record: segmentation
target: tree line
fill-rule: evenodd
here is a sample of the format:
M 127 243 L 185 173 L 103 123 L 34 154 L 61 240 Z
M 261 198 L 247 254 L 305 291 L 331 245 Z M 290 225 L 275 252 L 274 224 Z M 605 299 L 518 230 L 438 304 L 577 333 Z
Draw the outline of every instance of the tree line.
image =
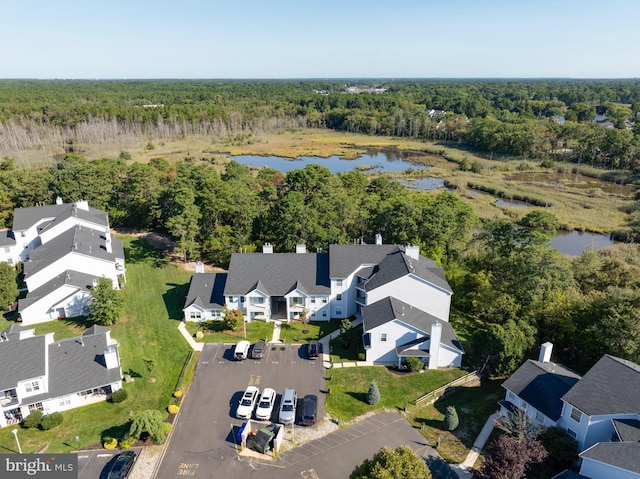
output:
M 636 122 L 640 107 L 640 82 L 633 80 L 523 80 L 519 81 L 479 80 L 377 80 L 388 89 L 383 93 L 346 94 L 346 87 L 358 83 L 352 80 L 316 81 L 48 81 L 0 80 L 0 134 L 4 139 L 0 153 L 9 156 L 18 149 L 70 145 L 82 141 L 97 142 L 130 135 L 164 138 L 198 134 L 219 138 L 304 127 L 462 143 L 488 155 L 504 155 L 529 158 L 550 158 L 589 163 L 596 167 L 637 171 L 637 156 L 640 134 L 640 122 Z M 613 127 L 607 128 L 593 121 L 597 113 L 605 115 Z
M 451 192 L 432 193 L 404 188 L 400 183 L 384 178 L 372 179 L 358 170 L 333 175 L 327 168 L 313 164 L 285 174 L 267 167 L 254 174 L 246 167 L 232 161 L 221 175 L 210 162 L 191 161 L 172 164 L 159 157 L 146 164 L 106 158 L 90 161 L 78 154 L 69 154 L 50 169 L 18 169 L 8 160 L 0 164 L 0 220 L 6 228 L 11 226 L 13 208 L 52 203 L 57 195 L 67 202 L 86 199 L 91 206 L 108 212 L 112 226 L 165 232 L 174 237 L 184 260 L 202 259 L 225 268 L 233 251 L 255 251 L 266 242 L 273 244 L 277 252 L 293 252 L 297 243 L 305 243 L 309 251 L 326 251 L 329 244 L 373 243 L 376 232 L 382 234 L 385 243 L 420 245 L 422 254 L 441 264 L 454 291 L 452 320 L 454 327 L 463 329 L 468 359 L 475 365 L 487 367 L 495 376 L 513 371 L 527 357 L 534 356 L 537 343 L 553 341 L 557 355 L 564 363 L 585 371 L 605 352 L 640 363 L 640 253 L 637 244 L 586 253 L 576 258 L 565 257 L 549 245 L 559 225 L 555 216 L 542 210 L 533 210 L 520 220 L 479 221 L 470 205 Z

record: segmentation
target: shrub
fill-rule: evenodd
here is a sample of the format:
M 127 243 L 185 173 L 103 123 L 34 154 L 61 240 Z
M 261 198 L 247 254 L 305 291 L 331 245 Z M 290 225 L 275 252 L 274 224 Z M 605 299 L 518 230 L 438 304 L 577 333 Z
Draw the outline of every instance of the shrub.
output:
M 366 402 L 370 405 L 376 405 L 380 400 L 380 393 L 377 385 L 375 381 L 372 381 L 370 385 L 369 390 L 366 395 Z
M 164 434 L 167 435 L 172 431 L 172 425 L 169 423 L 165 423 L 164 430 Z
M 34 428 L 39 427 L 44 415 L 42 411 L 36 410 L 32 412 L 23 420 L 22 425 L 25 428 Z
M 408 357 L 404 360 L 409 370 L 413 372 L 423 369 L 424 365 L 422 361 L 418 358 L 414 357 Z
M 181 398 L 183 394 L 182 391 L 178 390 L 176 390 L 173 394 L 174 397 L 177 398 Z
M 103 445 L 105 449 L 115 449 L 118 443 L 117 439 L 113 438 L 106 438 Z
M 171 414 L 177 414 L 179 410 L 179 406 L 173 404 L 167 407 L 168 411 Z
M 131 153 L 130 153 L 126 151 L 121 151 L 119 155 L 119 159 L 127 160 L 128 161 L 132 160 L 132 158 Z
M 446 430 L 451 431 L 455 430 L 459 425 L 459 418 L 455 406 L 452 405 L 447 407 L 444 420 L 443 425 Z
M 63 423 L 63 418 L 62 414 L 58 412 L 55 412 L 44 416 L 40 424 L 40 428 L 43 430 L 49 430 L 54 428 L 58 426 Z
M 132 437 L 129 436 L 121 440 L 119 444 L 121 449 L 127 449 L 131 448 L 136 441 L 136 439 Z
M 111 396 L 111 402 L 115 404 L 120 403 L 127 399 L 128 395 L 128 392 L 124 389 L 121 389 L 114 391 Z

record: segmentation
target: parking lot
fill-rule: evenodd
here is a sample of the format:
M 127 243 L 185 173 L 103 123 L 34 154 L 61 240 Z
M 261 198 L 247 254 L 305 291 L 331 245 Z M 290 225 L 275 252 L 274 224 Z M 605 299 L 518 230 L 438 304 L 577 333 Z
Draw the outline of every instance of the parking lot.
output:
M 206 345 L 201 356 L 193 383 L 183 401 L 180 414 L 155 477 L 165 479 L 188 476 L 197 479 L 229 478 L 292 479 L 332 479 L 338 477 L 348 477 L 355 466 L 370 458 L 383 446 L 394 447 L 407 444 L 423 457 L 427 457 L 435 479 L 448 479 L 457 477 L 418 431 L 396 412 L 378 413 L 348 427 L 281 453 L 275 461 L 271 462 L 244 457 L 239 460 L 232 430 L 243 422 L 235 418 L 236 405 L 247 386 L 255 385 L 261 390 L 266 387 L 273 387 L 278 393 L 273 419 L 277 418 L 277 409 L 282 391 L 288 386 L 297 389 L 299 401 L 306 394 L 318 395 L 318 418 L 323 416 L 325 397 L 324 369 L 320 360 L 305 359 L 304 348 L 292 345 L 267 345 L 264 358 L 257 360 L 233 361 L 233 347 L 217 344 Z
M 107 467 L 121 451 L 117 451 L 113 450 L 109 451 L 105 450 L 101 450 L 97 451 L 81 451 L 77 453 L 78 457 L 78 479 L 106 479 L 109 467 Z M 141 449 L 137 447 L 131 449 L 139 456 Z
M 325 397 L 324 369 L 320 360 L 306 360 L 303 346 L 267 344 L 263 358 L 258 360 L 250 359 L 239 361 L 233 360 L 233 345 L 212 344 L 206 346 L 202 352 L 193 383 L 182 404 L 181 412 L 157 475 L 157 479 L 172 478 L 179 476 L 190 476 L 195 478 L 230 477 L 235 473 L 247 475 L 247 463 L 236 460 L 236 447 L 232 439 L 232 427 L 241 425 L 243 421 L 236 419 L 235 414 L 239 399 L 248 385 L 256 385 L 261 391 L 266 387 L 274 388 L 278 395 L 272 418 L 276 419 L 281 393 L 286 388 L 296 388 L 299 400 L 306 394 L 315 394 L 318 398 L 318 418 L 323 416 Z

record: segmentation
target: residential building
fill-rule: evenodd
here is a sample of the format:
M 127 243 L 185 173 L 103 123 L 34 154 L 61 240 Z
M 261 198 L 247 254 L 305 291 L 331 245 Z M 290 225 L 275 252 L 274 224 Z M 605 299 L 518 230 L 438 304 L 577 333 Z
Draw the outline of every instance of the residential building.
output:
M 507 391 L 505 400 L 500 401 L 501 413 L 505 415 L 523 410 L 532 421 L 545 426 L 556 426 L 565 430 L 569 436 L 577 441 L 582 461 L 580 475 L 591 479 L 620 478 L 640 478 L 640 401 L 637 396 L 640 389 L 640 366 L 630 361 L 608 355 L 603 356 L 585 375 L 581 376 L 559 364 L 551 362 L 552 344 L 544 343 L 538 361 L 529 360 L 502 384 Z
M 198 321 L 222 318 L 224 309 L 241 309 L 246 320 L 289 321 L 304 318 L 313 321 L 328 321 L 332 318 L 364 317 L 364 341 L 369 362 L 397 364 L 408 356 L 419 357 L 431 367 L 459 366 L 463 351 L 448 321 L 452 292 L 442 269 L 432 261 L 420 255 L 418 246 L 384 245 L 380 235 L 376 235 L 376 244 L 330 245 L 328 253 L 307 253 L 305 245 L 298 245 L 295 253 L 274 253 L 272 245 L 265 243 L 262 253 L 233 253 L 227 274 L 196 273 L 192 278 L 184 309 L 184 321 Z M 430 341 L 435 327 L 440 337 L 437 342 Z M 401 317 L 405 308 L 406 318 Z
M 89 313 L 90 290 L 98 278 L 105 277 L 111 279 L 114 288 L 123 287 L 126 280 L 122 242 L 112 237 L 109 226 L 108 215 L 104 212 L 90 207 L 86 201 L 65 204 L 59 197 L 54 205 L 14 209 L 13 229 L 0 235 L 0 245 L 4 255 L 0 257 L 11 264 L 24 263 L 24 277 L 28 292 L 26 298 L 19 300 L 18 309 L 23 325 L 29 325 L 64 317 L 84 315 Z
M 0 370 L 0 427 L 19 423 L 33 411 L 39 410 L 46 414 L 67 410 L 107 399 L 111 393 L 122 387 L 122 374 L 117 341 L 112 339 L 108 328 L 93 325 L 81 336 L 55 342 L 53 333 L 35 336 L 34 330 L 14 324 L 0 333 L 0 364 L 4 365 Z

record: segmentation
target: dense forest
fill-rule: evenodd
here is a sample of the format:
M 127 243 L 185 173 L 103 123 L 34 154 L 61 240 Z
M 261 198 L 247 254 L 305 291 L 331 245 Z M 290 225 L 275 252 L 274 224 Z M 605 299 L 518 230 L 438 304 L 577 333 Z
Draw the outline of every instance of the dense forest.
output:
M 124 151 L 119 158 L 87 159 L 74 150 L 77 143 L 109 143 L 127 138 L 155 139 L 201 135 L 217 138 L 253 136 L 289 128 L 310 127 L 447 142 L 486 155 L 582 162 L 596 167 L 638 172 L 640 81 L 409 81 L 48 81 L 0 81 L 0 217 L 0 226 L 11 227 L 13 208 L 52 203 L 57 195 L 67 202 L 86 198 L 93 207 L 108 211 L 112 226 L 167 232 L 175 238 L 185 261 L 200 258 L 225 268 L 233 251 L 253 251 L 268 241 L 279 251 L 294 251 L 296 243 L 305 243 L 310 251 L 324 251 L 330 243 L 372 242 L 378 232 L 386 243 L 418 244 L 422 253 L 442 265 L 454 290 L 452 322 L 465 342 L 468 361 L 475 366 L 487 366 L 493 374 L 505 374 L 518 367 L 540 342 L 552 341 L 559 360 L 584 372 L 605 352 L 640 363 L 640 253 L 637 244 L 586 253 L 577 258 L 565 257 L 549 245 L 559 221 L 543 209 L 535 209 L 521 218 L 480 222 L 472 208 L 455 194 L 413 191 L 385 178 L 372 178 L 357 171 L 335 175 L 317 164 L 285 174 L 265 167 L 257 175 L 232 160 L 221 175 L 211 163 L 190 160 L 174 163 L 158 157 L 146 163 L 130 162 Z M 52 146 L 63 152 L 45 168 L 18 168 L 12 154 L 27 149 L 47 151 Z M 640 197 L 628 215 L 630 229 L 640 235 Z M 381 93 L 346 93 L 351 85 L 387 89 Z M 610 124 L 594 121 L 596 114 L 607 120 Z
M 305 242 L 310 251 L 324 251 L 330 243 L 373 242 L 373 234 L 380 233 L 386 243 L 418 244 L 423 254 L 442 264 L 454 291 L 452 322 L 465 342 L 469 363 L 478 366 L 486 365 L 494 375 L 507 373 L 519 366 L 541 341 L 553 341 L 559 359 L 583 372 L 605 352 L 640 362 L 640 252 L 637 245 L 624 245 L 612 249 L 586 252 L 579 258 L 565 257 L 549 244 L 559 225 L 555 216 L 536 208 L 519 220 L 499 220 L 481 223 L 469 205 L 449 191 L 437 194 L 409 189 L 385 178 L 372 179 L 357 170 L 335 175 L 322 166 L 312 165 L 285 174 L 265 167 L 256 175 L 238 163 L 232 161 L 221 175 L 207 162 L 170 163 L 159 157 L 146 164 L 117 159 L 101 159 L 90 161 L 77 154 L 69 154 L 52 168 L 39 170 L 17 169 L 7 159 L 0 166 L 0 192 L 3 222 L 10 227 L 12 208 L 50 202 L 58 195 L 68 202 L 86 198 L 93 207 L 108 211 L 113 226 L 166 232 L 174 237 L 185 260 L 201 258 L 224 268 L 233 251 L 256 251 L 264 241 L 272 243 L 279 252 L 295 251 L 295 244 Z
M 214 136 L 237 136 L 300 127 L 323 128 L 377 135 L 387 135 L 460 143 L 490 157 L 494 155 L 539 159 L 558 158 L 610 169 L 637 170 L 640 123 L 635 121 L 640 110 L 640 82 L 633 80 L 458 80 L 274 81 L 49 81 L 0 80 L 0 154 L 9 156 L 19 149 L 65 145 L 71 151 L 75 142 L 99 142 L 129 135 L 156 138 L 177 137 L 194 134 Z M 362 87 L 359 93 L 346 93 L 353 85 Z M 365 86 L 379 86 L 379 93 Z

